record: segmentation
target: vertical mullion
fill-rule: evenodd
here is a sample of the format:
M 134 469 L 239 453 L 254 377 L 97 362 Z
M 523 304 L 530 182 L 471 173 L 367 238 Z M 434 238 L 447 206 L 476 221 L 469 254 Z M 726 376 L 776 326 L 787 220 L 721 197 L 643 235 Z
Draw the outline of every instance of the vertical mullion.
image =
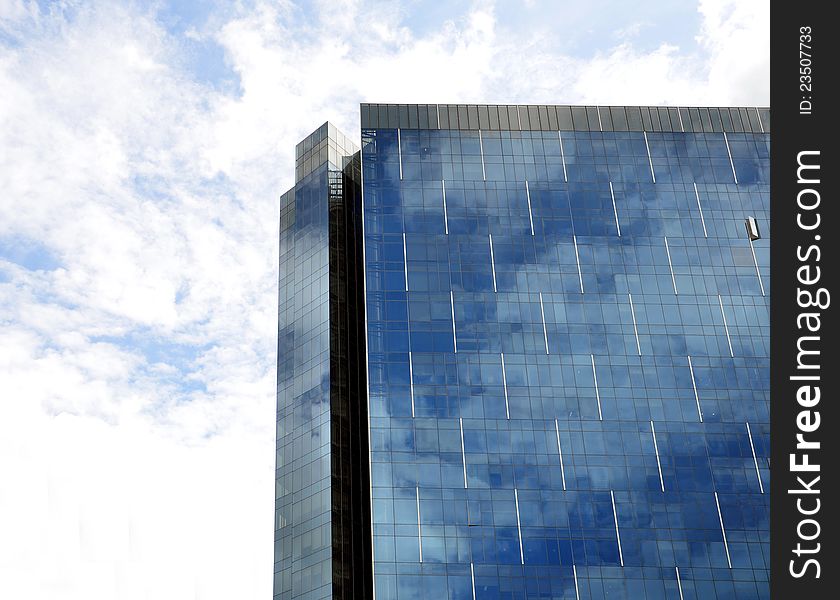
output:
M 442 179 L 441 182 L 442 186 L 443 206 L 444 215 L 445 233 L 447 235 L 449 234 L 448 227 L 448 219 L 446 199 L 446 195 L 445 180 Z
M 728 138 L 725 131 L 723 134 L 726 147 L 729 159 L 730 164 L 732 171 L 735 184 L 738 184 L 737 175 L 735 169 L 734 164 L 731 153 L 729 144 L 728 143 Z
M 651 419 L 650 423 L 655 452 L 658 470 L 660 481 L 661 490 L 664 494 L 664 482 L 663 478 L 662 471 L 655 430 L 653 421 Z
M 708 235 L 707 231 L 704 217 L 701 204 L 700 198 L 696 182 L 693 184 L 701 221 L 702 227 L 703 227 L 704 237 L 708 238 Z
M 612 507 L 613 512 L 614 516 L 615 528 L 619 553 L 620 561 L 621 566 L 624 567 L 622 550 L 618 523 L 617 518 L 617 513 L 613 490 L 610 490 Z
M 718 494 L 715 490 L 714 494 L 720 525 L 728 563 L 730 570 L 732 567 L 727 540 L 726 536 L 724 524 L 722 519 L 722 515 L 718 498 Z
M 399 175 L 401 181 L 403 178 L 402 154 L 401 151 L 401 135 L 399 127 L 397 130 L 398 146 Z
M 464 489 L 468 488 L 468 484 L 466 464 L 465 453 L 464 435 L 463 426 L 463 420 L 460 416 L 459 419 L 460 441 L 461 446 L 462 460 L 463 467 Z
M 746 422 L 746 427 L 748 435 L 753 458 L 756 472 L 761 493 L 764 493 L 763 483 L 762 482 L 758 465 L 757 458 L 752 438 L 750 426 L 748 422 Z
M 696 383 L 691 357 L 692 356 L 688 355 L 688 360 L 691 378 L 694 393 L 700 422 L 703 423 L 703 418 L 699 400 L 699 396 L 697 388 Z
M 418 535 L 419 557 L 419 562 L 422 563 L 423 561 L 422 537 L 421 524 L 420 501 L 419 498 L 419 486 L 416 486 L 416 499 L 417 519 Z
M 500 353 L 501 359 L 502 373 L 504 393 L 506 418 L 510 420 L 509 404 L 507 384 L 506 377 L 506 370 L 504 358 L 504 353 Z
M 402 235 L 403 239 L 404 261 L 404 271 L 405 287 L 405 291 L 408 292 L 409 290 L 408 276 L 407 257 L 407 252 L 406 235 L 404 232 Z
M 489 243 L 491 263 L 492 276 L 494 293 L 497 292 L 497 284 L 495 266 L 493 245 L 492 234 L 488 234 L 489 236 Z
M 670 273 L 675 294 L 678 295 L 678 292 L 676 284 L 674 271 L 673 268 L 672 263 L 667 236 L 664 237 L 666 253 L 669 266 Z
M 411 415 L 413 419 L 415 416 L 415 402 L 414 395 L 413 372 L 413 363 L 412 352 L 409 350 L 408 354 L 409 360 L 410 387 L 411 409 Z
M 580 261 L 579 256 L 578 243 L 577 245 L 576 235 L 573 235 L 573 241 L 576 259 L 578 273 L 579 277 L 579 281 L 580 289 L 581 293 L 584 293 L 584 287 L 582 277 L 582 273 Z
M 483 142 L 482 137 L 481 130 L 478 130 L 479 141 L 480 145 L 480 151 L 482 171 L 483 180 L 487 181 L 486 180 L 486 176 L 485 165 L 483 150 Z
M 615 198 L 613 185 L 610 180 L 609 185 L 610 191 L 615 218 L 615 222 L 616 224 L 618 237 L 621 237 L 621 231 L 617 212 L 617 208 Z
M 531 235 L 533 236 L 535 235 L 532 211 L 531 201 L 528 181 L 526 179 L 525 183 L 526 195 L 528 210 L 530 227 Z
M 454 348 L 454 353 L 457 353 L 457 341 L 456 328 L 454 308 L 454 298 L 453 291 L 450 289 L 451 314 L 452 322 L 452 328 Z
M 756 256 L 752 239 L 749 239 L 749 242 L 755 267 L 759 282 L 762 296 L 765 296 L 765 290 L 757 261 L 757 257 Z
M 594 358 L 594 354 L 590 354 L 591 360 L 592 370 L 597 403 L 598 409 L 599 420 L 603 420 L 599 390 L 597 376 Z
M 542 326 L 544 335 L 545 349 L 547 356 L 549 353 L 549 349 L 547 337 L 547 332 L 545 319 L 544 312 L 543 300 L 541 291 L 539 293 L 539 297 Z
M 635 338 L 636 339 L 638 355 L 641 356 L 640 340 L 638 333 L 636 320 L 634 307 L 632 299 L 632 294 L 628 293 L 630 307 L 631 311 L 631 315 L 633 323 Z
M 722 298 L 720 294 L 718 294 L 720 307 L 721 312 L 725 329 L 727 339 L 731 357 L 734 357 L 734 354 L 727 322 L 726 320 L 725 313 L 722 302 Z
M 568 182 L 566 163 L 562 138 L 562 134 L 558 131 L 559 142 L 560 144 L 561 158 L 563 169 L 564 178 L 564 182 Z
M 678 566 L 675 566 L 677 583 L 678 583 L 678 588 L 679 592 L 680 600 L 684 600 L 683 593 L 681 585 L 681 581 Z
M 520 518 L 519 505 L 518 496 L 518 492 L 517 488 L 514 488 L 515 496 L 515 501 L 517 524 L 517 528 L 518 532 L 520 553 L 521 562 L 524 566 L 524 556 L 522 538 Z
M 648 142 L 646 131 L 643 132 L 645 144 L 649 161 L 650 170 L 652 178 L 654 185 L 656 182 L 653 164 Z
M 562 450 L 560 442 L 559 427 L 557 418 L 555 418 L 555 427 L 557 447 L 560 460 L 561 474 L 561 478 L 563 489 L 566 492 L 566 484 L 564 466 Z

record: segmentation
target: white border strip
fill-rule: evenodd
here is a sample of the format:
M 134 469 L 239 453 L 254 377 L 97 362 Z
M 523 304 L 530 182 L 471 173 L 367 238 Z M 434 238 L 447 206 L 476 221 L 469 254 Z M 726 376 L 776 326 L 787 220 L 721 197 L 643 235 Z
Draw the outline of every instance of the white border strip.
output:
M 446 197 L 445 180 L 441 179 L 442 186 L 443 204 L 444 218 L 445 230 L 445 234 L 447 235 L 449 234 L 448 227 L 448 217 L 447 210 Z
M 688 356 L 688 360 L 691 378 L 693 388 L 700 422 L 703 423 L 703 417 L 700 405 L 698 392 L 690 354 Z
M 652 419 L 650 422 L 651 430 L 655 451 L 656 458 L 660 481 L 661 490 L 664 494 L 664 482 L 663 478 L 661 465 L 660 458 L 654 425 Z
M 558 135 L 560 146 L 562 166 L 563 165 L 564 182 L 568 182 L 567 171 L 565 157 L 563 144 L 562 139 L 562 135 L 560 131 L 558 131 Z
M 519 505 L 518 498 L 518 491 L 515 487 L 514 491 L 515 493 L 515 502 L 518 533 L 521 563 L 524 565 L 524 556 L 522 538 L 520 519 Z
M 467 471 L 466 467 L 465 450 L 464 438 L 463 423 L 463 419 L 459 416 L 459 422 L 460 438 L 463 468 L 464 486 L 465 489 L 468 488 Z
M 746 427 L 748 435 L 755 467 L 759 485 L 761 493 L 764 493 L 763 483 L 762 482 L 758 465 L 757 458 L 752 438 L 750 426 L 748 422 L 746 422 Z
M 624 567 L 622 550 L 620 537 L 619 528 L 617 520 L 617 513 L 613 490 L 610 490 L 612 506 L 614 517 L 617 540 L 620 560 L 621 567 Z
M 723 540 L 725 548 L 728 563 L 730 570 L 732 567 L 725 530 L 724 526 L 718 496 L 718 494 L 715 490 L 714 495 L 721 528 Z
M 675 295 L 678 295 L 678 292 L 676 284 L 674 271 L 673 268 L 667 236 L 664 236 L 666 252 L 667 257 Z
M 472 561 L 470 564 L 470 571 L 472 591 L 472 600 L 476 600 L 475 575 L 474 577 L 474 565 Z
M 398 151 L 399 171 L 399 175 L 401 181 L 403 178 L 402 155 L 401 152 L 401 137 L 400 130 L 398 127 L 397 131 L 398 143 Z
M 580 261 L 579 256 L 578 243 L 577 245 L 576 235 L 573 235 L 573 240 L 575 252 L 577 267 L 579 278 L 580 289 L 581 293 L 585 293 L 584 288 L 582 277 L 582 273 Z
M 590 354 L 591 360 L 592 370 L 597 403 L 598 409 L 599 420 L 603 420 L 601 404 L 598 383 L 596 370 L 594 358 L 594 354 Z
M 580 600 L 578 582 L 577 574 L 576 569 L 576 565 L 573 564 L 573 575 L 575 588 L 576 600 Z
M 638 355 L 641 356 L 640 342 L 638 333 L 634 307 L 632 299 L 632 294 L 628 292 L 629 302 L 631 311 L 631 315 L 633 322 L 634 332 L 637 344 Z
M 609 185 L 610 191 L 615 218 L 615 222 L 616 224 L 618 237 L 621 237 L 621 232 L 617 210 L 614 192 L 613 185 L 610 180 Z
M 509 403 L 506 376 L 506 370 L 504 358 L 504 353 L 500 353 L 501 358 L 501 362 L 503 382 L 505 405 L 506 418 L 510 419 Z
M 407 252 L 406 235 L 403 231 L 402 237 L 403 237 L 404 262 L 404 268 L 405 288 L 405 292 L 409 291 L 408 277 L 407 262 Z
M 693 184 L 696 198 L 701 220 L 702 225 L 705 239 L 709 237 L 707 231 L 699 194 L 696 182 Z
M 560 441 L 559 426 L 557 418 L 555 418 L 555 427 L 557 446 L 559 457 L 560 458 L 561 476 L 563 490 L 566 491 L 566 484 L 563 457 Z
M 413 372 L 413 364 L 412 353 L 409 349 L 408 355 L 409 361 L 410 386 L 411 408 L 411 415 L 413 419 L 415 416 L 415 400 L 414 395 Z
M 490 232 L 489 237 L 489 241 L 491 264 L 493 287 L 494 293 L 498 292 L 497 291 L 497 284 L 495 266 L 493 244 L 492 235 Z
M 598 118 L 599 127 L 599 131 L 603 132 L 602 118 L 601 117 L 600 108 L 596 105 L 596 110 Z
M 760 129 L 761 133 L 765 133 L 765 132 L 759 111 L 757 107 L 754 107 L 760 127 Z
M 722 298 L 720 294 L 718 294 L 720 307 L 728 343 L 731 357 L 734 357 L 734 353 L 733 350 L 729 331 L 722 302 Z
M 735 184 L 738 184 L 737 176 L 734 165 L 726 132 L 723 132 L 723 135 L 726 146 L 730 164 L 732 171 Z
M 655 185 L 656 182 L 654 168 L 652 163 L 652 159 L 648 143 L 648 139 L 645 130 L 643 134 L 649 161 L 650 171 L 652 176 L 652 180 Z
M 418 534 L 419 556 L 419 562 L 422 563 L 423 561 L 422 538 L 421 525 L 420 507 L 419 492 L 419 486 L 416 486 L 416 500 L 417 516 Z
M 480 151 L 482 170 L 483 180 L 486 181 L 485 163 L 484 159 L 483 148 L 483 141 L 482 139 L 481 130 L 478 130 L 479 141 L 480 147 Z
M 534 227 L 530 195 L 528 180 L 525 180 L 525 185 L 527 202 L 529 217 L 531 235 L 535 236 Z
M 683 121 L 681 115 L 680 109 L 678 106 L 676 109 L 678 114 L 678 118 L 681 130 L 681 132 L 685 132 Z
M 456 327 L 454 309 L 454 295 L 452 290 L 450 290 L 451 311 L 452 323 L 452 328 L 454 348 L 454 353 L 457 353 L 457 342 Z
M 544 337 L 546 354 L 549 355 L 549 349 L 547 337 L 547 331 L 545 318 L 544 314 L 544 310 L 542 294 L 543 293 L 539 292 L 539 298 L 541 315 Z
M 750 249 L 751 247 L 752 256 L 754 260 L 755 267 L 759 282 L 762 296 L 765 296 L 765 290 L 757 261 L 757 257 L 756 256 L 752 239 L 749 239 Z
M 678 588 L 679 592 L 680 600 L 684 600 L 683 593 L 681 585 L 681 581 L 678 566 L 675 566 L 677 583 L 678 583 Z

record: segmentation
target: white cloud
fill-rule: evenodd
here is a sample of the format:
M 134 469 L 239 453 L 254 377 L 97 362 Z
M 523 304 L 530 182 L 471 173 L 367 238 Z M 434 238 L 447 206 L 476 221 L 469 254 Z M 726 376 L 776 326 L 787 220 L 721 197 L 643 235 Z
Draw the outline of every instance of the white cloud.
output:
M 0 0 L 0 190 L 0 238 L 36 240 L 61 266 L 37 271 L 0 260 L 0 596 L 21 599 L 201 598 L 266 597 L 271 593 L 277 197 L 292 184 L 293 144 L 328 118 L 356 138 L 359 102 L 536 102 L 766 104 L 768 75 L 766 6 L 703 1 L 696 49 L 662 45 L 646 53 L 627 41 L 582 60 L 554 52 L 551 38 L 511 29 L 497 20 L 492 4 L 481 3 L 420 35 L 403 20 L 399 6 L 348 1 L 340 12 L 330 3 L 309 7 L 315 16 L 288 2 L 240 7 L 186 31 L 184 39 L 216 41 L 240 80 L 241 95 L 226 94 L 198 80 L 181 59 L 182 41 L 155 21 L 153 13 L 112 3 L 68 5 L 40 14 L 34 2 Z

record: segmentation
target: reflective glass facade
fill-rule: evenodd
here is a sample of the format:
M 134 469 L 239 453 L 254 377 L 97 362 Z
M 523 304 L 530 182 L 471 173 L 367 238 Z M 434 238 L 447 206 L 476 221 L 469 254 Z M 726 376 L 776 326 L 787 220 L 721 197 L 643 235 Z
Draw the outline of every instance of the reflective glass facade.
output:
M 511 107 L 451 105 L 362 105 L 362 172 L 373 576 L 376 600 L 505 598 L 630 599 L 752 599 L 769 597 L 769 111 L 762 109 L 675 109 L 639 107 Z M 752 240 L 744 223 L 755 217 L 761 237 Z M 314 367 L 312 382 L 325 381 L 322 367 Z
M 280 198 L 279 310 L 277 392 L 277 463 L 276 478 L 274 599 L 286 600 L 352 599 L 370 597 L 370 535 L 367 426 L 364 378 L 361 266 L 359 159 L 357 147 L 328 122 L 297 145 L 296 186 Z

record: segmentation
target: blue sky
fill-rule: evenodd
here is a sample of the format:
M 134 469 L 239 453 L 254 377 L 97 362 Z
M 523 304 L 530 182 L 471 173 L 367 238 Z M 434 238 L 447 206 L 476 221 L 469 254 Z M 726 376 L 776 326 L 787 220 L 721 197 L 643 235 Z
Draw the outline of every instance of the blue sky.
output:
M 271 585 L 272 553 L 278 198 L 293 182 L 294 144 L 327 119 L 358 141 L 358 102 L 434 102 L 753 105 L 769 104 L 769 17 L 767 3 L 728 0 L 612 2 L 370 1 L 109 2 L 0 0 L 0 427 L 0 597 L 65 599 L 269 597 Z

